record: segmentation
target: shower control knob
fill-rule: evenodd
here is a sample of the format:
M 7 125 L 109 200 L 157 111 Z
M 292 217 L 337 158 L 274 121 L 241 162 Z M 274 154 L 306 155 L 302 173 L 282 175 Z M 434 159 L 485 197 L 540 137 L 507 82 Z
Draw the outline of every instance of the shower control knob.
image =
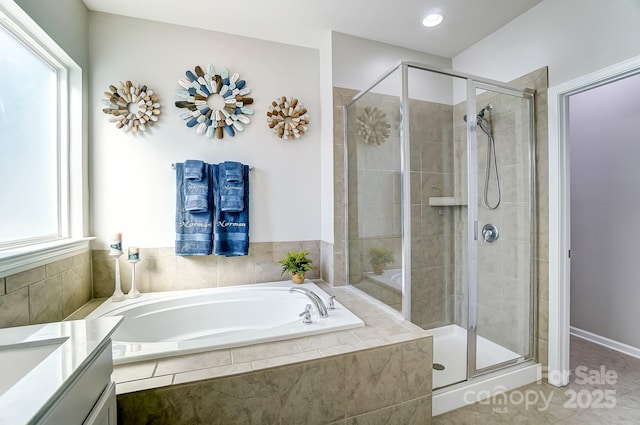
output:
M 483 240 L 488 243 L 491 243 L 497 240 L 499 236 L 499 232 L 497 227 L 495 225 L 491 224 L 487 224 L 483 226 L 482 231 Z

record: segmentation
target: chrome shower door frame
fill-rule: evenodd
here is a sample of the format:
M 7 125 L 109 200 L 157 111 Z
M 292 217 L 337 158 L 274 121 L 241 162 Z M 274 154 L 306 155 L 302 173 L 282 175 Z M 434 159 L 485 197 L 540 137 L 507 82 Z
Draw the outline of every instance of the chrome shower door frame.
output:
M 466 80 L 467 116 L 476 117 L 477 111 L 475 99 L 477 89 L 486 90 L 519 97 L 529 100 L 529 174 L 530 238 L 531 244 L 530 257 L 530 296 L 529 353 L 515 359 L 478 370 L 476 359 L 478 315 L 478 242 L 479 238 L 478 219 L 478 163 L 477 120 L 467 120 L 467 159 L 468 209 L 467 213 L 468 283 L 467 365 L 467 380 L 512 365 L 535 359 L 536 348 L 537 312 L 537 282 L 535 262 L 536 249 L 535 156 L 535 122 L 534 91 L 527 89 L 521 90 L 500 82 L 450 70 L 441 69 L 414 62 L 403 61 L 385 73 L 366 89 L 361 91 L 343 107 L 344 130 L 344 190 L 345 280 L 349 285 L 349 260 L 350 256 L 349 229 L 349 183 L 348 108 L 397 70 L 401 70 L 400 114 L 401 118 L 400 135 L 401 212 L 402 280 L 402 313 L 392 312 L 406 320 L 411 321 L 411 198 L 409 96 L 408 70 L 412 68 Z
M 467 375 L 468 379 L 531 360 L 535 359 L 537 347 L 537 285 L 536 262 L 537 235 L 536 218 L 535 127 L 535 103 L 534 91 L 529 89 L 519 90 L 470 78 L 467 82 L 467 116 L 476 116 L 476 94 L 478 90 L 484 90 L 525 99 L 529 102 L 529 144 L 528 148 L 529 158 L 529 174 L 528 194 L 530 225 L 529 234 L 530 246 L 529 319 L 529 352 L 517 358 L 480 369 L 477 368 L 478 308 L 478 289 L 480 284 L 478 274 L 478 245 L 480 238 L 478 202 L 478 148 L 476 120 L 468 120 L 467 124 L 468 220 L 468 264 L 469 268 L 468 283 Z

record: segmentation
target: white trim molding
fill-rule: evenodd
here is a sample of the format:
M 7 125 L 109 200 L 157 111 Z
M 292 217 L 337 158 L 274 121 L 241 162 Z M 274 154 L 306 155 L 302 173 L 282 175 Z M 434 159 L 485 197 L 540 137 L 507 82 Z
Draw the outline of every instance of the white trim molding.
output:
M 0 253 L 0 278 L 8 276 L 41 266 L 59 260 L 90 250 L 90 241 L 95 239 L 95 237 L 86 237 L 77 239 L 67 239 L 54 242 L 44 243 L 37 246 L 29 246 Z
M 640 56 L 638 56 L 553 87 L 548 89 L 549 129 L 549 351 L 548 355 L 549 369 L 548 379 L 551 384 L 558 386 L 568 385 L 570 372 L 569 359 L 570 311 L 570 210 L 569 151 L 567 130 L 569 117 L 568 102 L 570 96 L 626 77 L 633 74 L 640 72 Z
M 570 335 L 581 338 L 605 347 L 636 358 L 640 358 L 640 348 L 639 348 L 608 338 L 587 331 L 571 326 L 570 329 Z

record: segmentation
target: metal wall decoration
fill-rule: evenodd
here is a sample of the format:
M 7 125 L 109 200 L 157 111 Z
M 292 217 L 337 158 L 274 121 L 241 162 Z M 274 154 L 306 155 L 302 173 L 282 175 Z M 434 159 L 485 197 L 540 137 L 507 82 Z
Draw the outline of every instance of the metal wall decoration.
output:
M 386 114 L 376 107 L 365 107 L 363 113 L 357 117 L 358 129 L 358 133 L 363 139 L 365 143 L 373 145 L 380 145 L 390 136 L 390 125 L 387 119 Z
M 304 135 L 308 128 L 309 122 L 309 116 L 306 109 L 298 99 L 283 96 L 273 101 L 267 112 L 267 121 L 269 126 L 278 137 L 291 140 L 296 139 Z
M 114 122 L 117 128 L 122 129 L 126 132 L 131 132 L 136 133 L 140 131 L 144 132 L 156 122 L 160 113 L 160 105 L 157 97 L 151 89 L 137 82 L 126 81 L 125 83 L 119 82 L 118 87 L 110 84 L 109 91 L 103 92 L 106 98 L 102 99 L 102 103 L 106 106 L 103 110 L 104 114 L 110 114 L 109 121 Z
M 178 80 L 181 89 L 176 90 L 176 95 L 182 99 L 175 102 L 176 107 L 187 110 L 179 115 L 186 123 L 187 127 L 195 127 L 197 134 L 205 134 L 207 138 L 214 138 L 222 139 L 225 132 L 231 137 L 244 130 L 244 125 L 249 124 L 250 120 L 247 115 L 253 115 L 253 110 L 245 105 L 253 104 L 253 99 L 247 96 L 250 92 L 245 80 L 241 80 L 238 73 L 230 74 L 229 70 L 224 67 L 217 72 L 210 63 L 206 68 L 206 73 L 199 65 L 194 68 L 195 73 L 189 70 L 185 72 L 186 77 Z

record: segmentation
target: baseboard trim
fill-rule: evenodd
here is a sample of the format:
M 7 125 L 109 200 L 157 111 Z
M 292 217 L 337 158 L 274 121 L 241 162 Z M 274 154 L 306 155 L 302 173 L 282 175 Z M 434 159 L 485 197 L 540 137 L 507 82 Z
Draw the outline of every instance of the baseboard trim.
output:
M 605 347 L 622 353 L 636 358 L 640 358 L 640 348 L 634 347 L 590 332 L 571 326 L 570 329 L 570 335 L 575 336 Z

